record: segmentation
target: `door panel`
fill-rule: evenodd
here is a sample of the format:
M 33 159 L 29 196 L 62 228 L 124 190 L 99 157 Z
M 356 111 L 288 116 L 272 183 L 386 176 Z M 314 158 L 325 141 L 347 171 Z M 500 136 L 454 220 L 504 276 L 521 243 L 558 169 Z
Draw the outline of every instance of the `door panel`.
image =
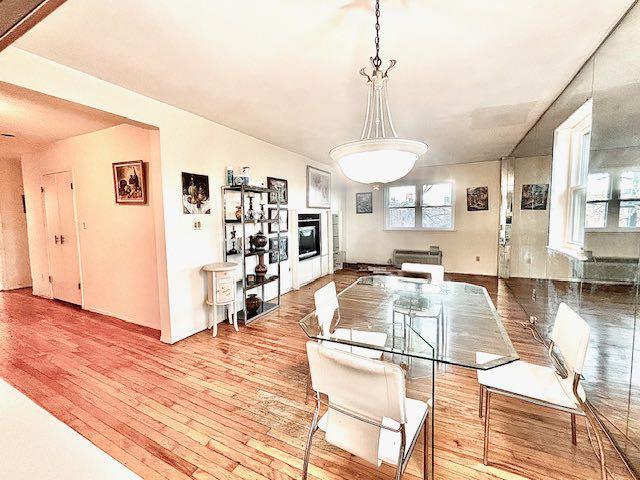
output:
M 71 172 L 62 172 L 43 176 L 45 213 L 46 217 L 47 243 L 52 290 L 52 297 L 80 305 L 81 301 L 79 259 L 73 199 L 72 178 Z

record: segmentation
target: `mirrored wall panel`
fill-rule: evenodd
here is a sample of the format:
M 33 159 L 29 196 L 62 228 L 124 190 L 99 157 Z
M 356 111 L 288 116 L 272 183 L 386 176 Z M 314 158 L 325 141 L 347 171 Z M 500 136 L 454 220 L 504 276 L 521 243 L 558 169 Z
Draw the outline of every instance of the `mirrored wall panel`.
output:
M 504 212 L 500 242 L 500 274 L 525 311 L 537 322 L 539 330 L 548 336 L 559 304 L 565 302 L 581 314 L 590 324 L 592 332 L 585 379 L 588 397 L 613 440 L 625 456 L 631 469 L 640 474 L 640 370 L 638 310 L 640 242 L 640 7 L 636 5 L 616 28 L 563 92 L 503 163 L 503 188 L 508 187 L 511 203 Z

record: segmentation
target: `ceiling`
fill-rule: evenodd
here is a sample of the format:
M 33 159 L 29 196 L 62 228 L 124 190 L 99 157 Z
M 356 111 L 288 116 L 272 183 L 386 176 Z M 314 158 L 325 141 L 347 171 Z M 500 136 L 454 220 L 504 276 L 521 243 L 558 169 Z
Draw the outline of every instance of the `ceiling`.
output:
M 124 123 L 133 123 L 124 118 L 103 112 L 12 85 L 0 81 L 0 157 L 8 158 L 36 150 L 46 145 L 62 139 L 95 131 Z M 7 138 L 1 135 L 5 133 L 16 136 L 13 138 Z
M 166 0 L 69 0 L 15 43 L 17 47 L 183 109 L 319 161 L 330 162 L 328 151 L 332 146 L 359 137 L 367 90 L 358 70 L 366 64 L 374 46 L 372 0 L 191 0 L 185 3 Z M 384 62 L 393 57 L 399 63 L 390 75 L 389 96 L 398 134 L 422 140 L 431 145 L 421 164 L 438 164 L 493 160 L 508 154 L 603 39 L 633 0 L 382 0 L 381 52 Z

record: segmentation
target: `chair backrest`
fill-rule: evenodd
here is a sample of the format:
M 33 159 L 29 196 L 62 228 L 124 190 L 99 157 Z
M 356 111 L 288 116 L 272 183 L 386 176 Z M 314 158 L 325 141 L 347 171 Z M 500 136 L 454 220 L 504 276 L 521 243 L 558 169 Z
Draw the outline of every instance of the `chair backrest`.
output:
M 322 330 L 323 334 L 327 334 L 331 324 L 335 311 L 338 310 L 339 306 L 335 283 L 333 281 L 318 290 L 314 293 L 315 309 L 318 320 Z
M 383 417 L 401 424 L 406 423 L 405 390 L 405 382 L 404 371 L 396 364 L 366 358 L 342 351 L 328 348 L 316 342 L 309 341 L 306 345 L 313 388 L 316 392 L 327 395 L 330 404 L 381 425 Z M 380 427 L 349 416 L 334 409 L 330 408 L 327 415 L 326 441 L 374 464 L 379 464 L 378 457 Z
M 431 283 L 436 284 L 442 284 L 444 281 L 444 275 L 445 271 L 442 265 L 425 264 L 413 263 L 403 263 L 401 266 L 401 270 L 408 273 L 415 274 L 429 274 L 431 278 Z
M 574 311 L 565 303 L 561 303 L 557 312 L 554 325 L 551 336 L 551 340 L 560 352 L 567 367 L 573 372 L 580 374 L 582 373 L 587 353 L 590 335 L 590 328 L 583 318 Z

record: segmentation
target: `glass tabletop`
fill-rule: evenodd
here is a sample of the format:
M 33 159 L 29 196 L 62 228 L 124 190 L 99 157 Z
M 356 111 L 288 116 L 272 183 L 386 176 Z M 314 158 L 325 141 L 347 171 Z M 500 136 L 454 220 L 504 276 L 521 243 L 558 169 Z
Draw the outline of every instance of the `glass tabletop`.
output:
M 338 295 L 339 309 L 319 315 L 316 310 L 298 322 L 309 338 L 333 343 L 333 347 L 366 356 L 373 351 L 402 355 L 483 370 L 506 364 L 519 358 L 509 338 L 498 314 L 485 288 L 461 282 L 445 282 L 439 286 L 423 279 L 392 276 L 370 276 L 361 278 Z

